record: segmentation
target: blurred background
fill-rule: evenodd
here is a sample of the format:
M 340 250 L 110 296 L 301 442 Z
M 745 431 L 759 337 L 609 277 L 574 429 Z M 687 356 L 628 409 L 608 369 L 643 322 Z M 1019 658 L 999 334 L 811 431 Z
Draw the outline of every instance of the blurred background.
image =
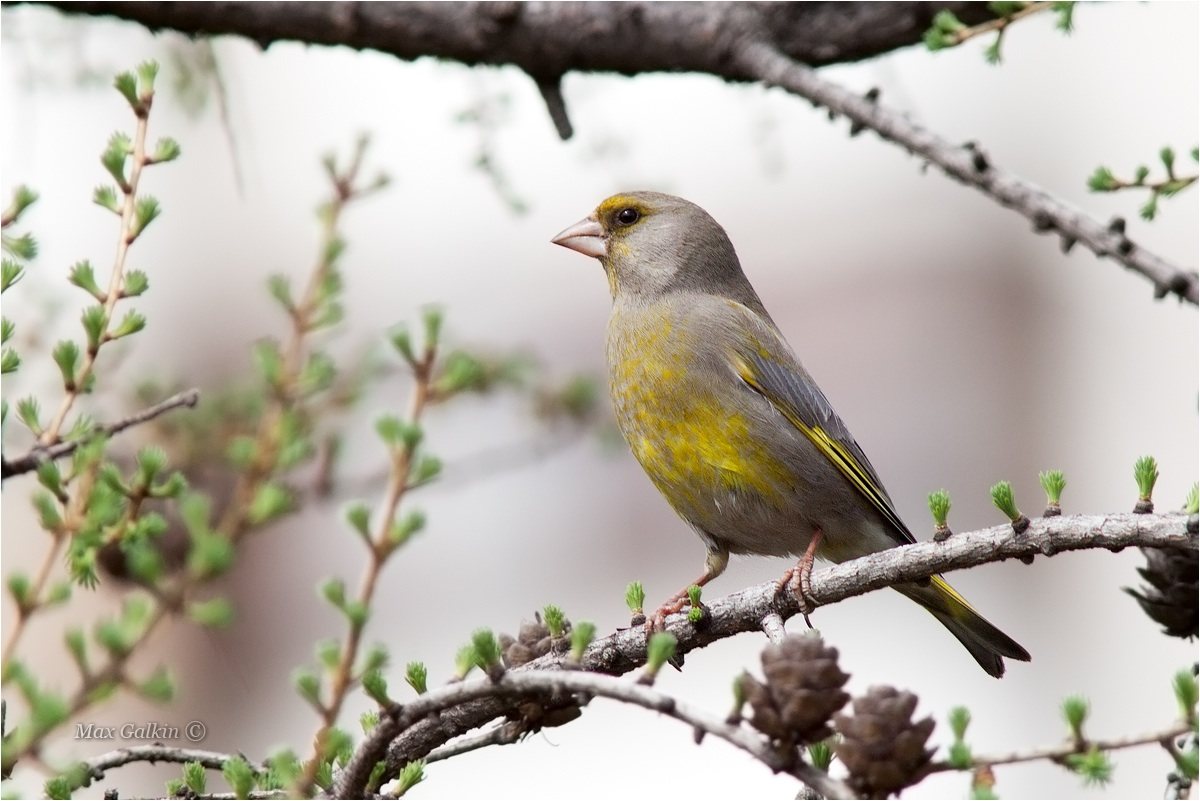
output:
M 473 69 L 429 59 L 407 64 L 377 53 L 221 38 L 212 43 L 225 93 L 214 95 L 205 47 L 115 21 L 71 18 L 33 7 L 3 11 L 1 190 L 26 182 L 42 195 L 25 220 L 42 245 L 34 269 L 3 310 L 25 336 L 23 368 L 4 395 L 57 397 L 50 344 L 77 331 L 82 295 L 65 281 L 70 264 L 88 257 L 105 276 L 116 234 L 112 218 L 89 203 L 92 187 L 105 179 L 97 158 L 111 130 L 130 128 L 128 107 L 110 87 L 111 75 L 152 56 L 164 64 L 151 135 L 177 138 L 184 157 L 144 179 L 166 210 L 130 258 L 153 282 L 137 306 L 150 321 L 136 348 L 112 357 L 87 408 L 103 420 L 130 409 L 129 388 L 149 377 L 213 392 L 250 374 L 250 345 L 287 325 L 263 286 L 272 272 L 302 280 L 317 256 L 316 205 L 328 192 L 318 157 L 371 133 L 368 165 L 391 174 L 393 185 L 347 212 L 346 321 L 327 347 L 347 360 L 431 302 L 446 308 L 448 340 L 483 352 L 532 354 L 547 380 L 603 374 L 607 287 L 599 265 L 547 242 L 613 191 L 646 188 L 684 195 L 724 224 L 767 307 L 865 448 L 913 530 L 928 537 L 927 492 L 945 486 L 955 502 L 950 525 L 962 531 L 1000 523 L 987 488 L 1007 478 L 1026 513 L 1040 512 L 1039 469 L 1066 471 L 1065 512 L 1127 511 L 1134 504 L 1133 460 L 1157 456 L 1160 506 L 1176 508 L 1197 476 L 1197 315 L 1194 307 L 1153 299 L 1149 282 L 1080 248 L 1064 257 L 1055 239 L 1031 235 L 1028 222 L 868 134 L 855 138 L 798 97 L 695 75 L 568 75 L 563 89 L 577 136 L 561 143 L 531 81 L 515 69 Z M 454 653 L 477 626 L 510 632 L 547 602 L 606 631 L 628 623 L 623 587 L 640 578 L 655 604 L 698 573 L 704 549 L 664 503 L 622 445 L 613 445 L 606 398 L 595 431 L 546 448 L 547 432 L 520 395 L 504 392 L 435 409 L 426 421 L 426 443 L 447 462 L 446 480 L 412 495 L 430 524 L 386 569 L 366 641 L 387 643 L 398 665 L 389 674 L 399 695 L 404 661 L 424 659 L 436 684 L 452 674 Z M 1006 37 L 1003 66 L 985 64 L 982 40 L 935 55 L 916 47 L 822 73 L 856 92 L 880 86 L 883 100 L 953 141 L 978 140 L 998 163 L 1102 219 L 1125 215 L 1133 239 L 1190 269 L 1197 261 L 1197 191 L 1164 201 L 1153 224 L 1137 219 L 1137 194 L 1090 195 L 1085 179 L 1101 163 L 1126 176 L 1168 144 L 1185 154 L 1198 140 L 1198 6 L 1194 3 L 1081 5 L 1069 38 L 1046 15 L 1017 24 Z M 946 745 L 945 712 L 965 702 L 975 717 L 968 739 L 977 754 L 1059 742 L 1065 735 L 1058 702 L 1071 693 L 1092 699 L 1091 735 L 1135 734 L 1165 725 L 1176 713 L 1169 677 L 1197 658 L 1194 646 L 1164 637 L 1119 588 L 1137 584 L 1140 553 L 1099 551 L 978 568 L 951 578 L 976 607 L 1034 654 L 997 683 L 925 612 L 887 591 L 819 609 L 813 621 L 840 651 L 853 693 L 882 682 L 916 692 Z M 87 718 L 93 723 L 205 721 L 205 747 L 259 757 L 284 744 L 305 755 L 317 721 L 289 682 L 319 638 L 344 636 L 344 623 L 312 589 L 331 574 L 354 586 L 366 560 L 340 515 L 350 497 L 377 500 L 384 457 L 371 425 L 379 413 L 403 409 L 407 386 L 396 376 L 377 384 L 348 421 L 340 494 L 251 537 L 223 587 L 238 606 L 235 625 L 215 634 L 178 621 L 157 634 L 139 669 L 167 660 L 179 676 L 179 700 L 160 708 L 121 695 Z M 599 700 L 572 725 L 435 765 L 411 797 L 607 798 L 616 793 L 792 798 L 796 785 L 712 737 L 698 747 L 681 724 Z M 1084 789 L 1077 777 L 1047 763 L 998 770 L 1001 797 L 1160 797 L 1171 765 L 1159 747 L 1119 752 L 1112 786 Z M 731 678 L 757 663 L 765 638 L 747 634 L 689 655 L 685 671 L 661 676 L 661 688 L 720 714 L 729 709 Z M 111 607 L 120 594 L 109 581 L 96 594 L 32 622 L 21 651 L 47 685 L 73 688 L 60 632 Z M 28 504 L 29 477 L 5 484 L 3 570 L 34 570 L 47 545 Z M 782 575 L 786 561 L 741 558 L 709 589 L 713 597 Z M 109 773 L 124 797 L 157 792 L 177 768 L 140 766 Z M 968 777 L 942 774 L 908 793 L 913 797 L 964 798 Z M 67 732 L 45 756 L 61 760 L 95 755 L 97 744 L 73 742 Z M 25 765 L 14 786 L 32 793 L 42 779 Z M 350 728 L 369 702 L 356 696 L 342 719 Z M 478 469 L 480 454 L 501 454 L 500 469 Z

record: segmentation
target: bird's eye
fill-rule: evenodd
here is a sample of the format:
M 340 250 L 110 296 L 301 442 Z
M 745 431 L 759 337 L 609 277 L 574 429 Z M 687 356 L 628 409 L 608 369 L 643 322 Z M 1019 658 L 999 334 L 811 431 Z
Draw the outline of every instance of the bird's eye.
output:
M 640 213 L 635 208 L 624 208 L 616 214 L 616 221 L 621 225 L 626 226 L 631 225 L 637 221 L 640 217 Z

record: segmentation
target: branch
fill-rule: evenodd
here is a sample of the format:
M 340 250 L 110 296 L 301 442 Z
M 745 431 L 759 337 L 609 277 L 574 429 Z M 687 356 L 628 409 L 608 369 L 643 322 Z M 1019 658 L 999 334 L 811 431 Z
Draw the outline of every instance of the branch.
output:
M 1192 731 L 1193 726 L 1184 720 L 1160 731 L 1135 736 L 1105 740 L 1085 740 L 991 756 L 979 756 L 972 759 L 970 768 L 989 767 L 999 765 L 1045 760 L 1061 762 L 1069 756 L 1086 753 L 1090 748 L 1105 752 L 1152 744 L 1166 745 L 1175 739 Z M 929 773 L 959 770 L 945 762 L 936 762 L 930 766 Z
M 104 779 L 106 771 L 137 762 L 148 762 L 152 764 L 160 762 L 177 763 L 197 762 L 209 769 L 220 770 L 224 767 L 225 763 L 237 755 L 199 749 L 180 748 L 158 744 L 126 747 L 99 755 L 82 763 L 89 777 L 94 780 Z M 250 765 L 258 773 L 266 771 L 266 765 Z
M 1114 550 L 1132 546 L 1197 549 L 1196 518 L 1179 513 L 1062 516 L 1036 520 L 1020 535 L 1008 524 L 972 532 L 955 534 L 943 542 L 927 542 L 895 548 L 820 570 L 811 577 L 811 600 L 821 606 L 897 583 L 1012 558 L 1030 558 L 1038 554 L 1049 556 L 1063 551 L 1102 548 Z M 429 754 L 433 749 L 511 710 L 500 698 L 479 695 L 477 700 L 442 709 L 439 715 L 430 718 L 419 704 L 427 695 L 404 707 L 403 715 L 385 718 L 336 782 L 340 792 L 359 790 L 374 763 L 385 756 L 380 746 L 385 745 L 389 776 L 405 764 Z M 777 585 L 773 580 L 708 603 L 709 617 L 702 628 L 691 625 L 683 613 L 667 617 L 666 627 L 677 639 L 677 656 L 739 633 L 775 629 L 773 614 L 784 620 L 800 612 L 793 594 L 777 595 Z M 632 627 L 591 643 L 579 665 L 585 671 L 617 675 L 634 670 L 645 662 L 646 648 L 644 628 Z M 552 653 L 507 673 L 507 678 L 562 666 L 564 656 Z
M 948 9 L 967 25 L 995 18 L 984 2 L 807 3 L 768 2 L 748 4 L 729 2 L 698 3 L 508 2 L 315 3 L 265 2 L 47 2 L 64 13 L 120 17 L 154 30 L 169 29 L 192 35 L 233 34 L 251 39 L 263 47 L 282 40 L 376 50 L 407 60 L 433 55 L 471 65 L 516 65 L 543 84 L 570 71 L 614 71 L 628 75 L 655 71 L 720 73 L 737 39 L 749 30 L 761 34 L 792 58 L 815 65 L 856 61 L 919 42 L 939 10 Z
M 795 753 L 780 753 L 767 738 L 711 715 L 650 687 L 599 674 L 560 670 L 509 671 L 494 682 L 487 679 L 449 685 L 427 693 L 406 706 L 396 705 L 364 741 L 335 784 L 332 795 L 337 798 L 360 798 L 367 778 L 397 726 L 400 730 L 431 714 L 482 699 L 500 701 L 538 696 L 564 703 L 573 703 L 572 695 L 582 694 L 584 703 L 593 696 L 604 697 L 656 711 L 688 724 L 701 734 L 712 734 L 746 752 L 775 771 L 788 773 L 829 798 L 853 798 L 855 794 L 846 786 L 797 758 Z
M 91 436 L 101 435 L 108 436 L 118 434 L 126 429 L 149 421 L 177 408 L 183 407 L 194 408 L 199 400 L 199 390 L 194 388 L 172 396 L 157 404 L 118 421 L 97 426 Z M 35 470 L 41 463 L 58 459 L 71 454 L 88 439 L 82 438 L 68 441 L 58 442 L 52 446 L 36 445 L 27 453 L 13 460 L 0 459 L 0 480 Z
M 766 81 L 852 119 L 852 133 L 867 127 L 1029 219 L 1038 233 L 1057 232 L 1066 250 L 1080 242 L 1099 257 L 1110 257 L 1152 280 L 1157 298 L 1173 293 L 1195 305 L 1200 303 L 1197 273 L 1184 270 L 1127 238 L 1120 218 L 1107 226 L 1014 174 L 995 167 L 978 147 L 955 145 L 894 112 L 818 77 L 812 67 L 866 58 L 918 42 L 939 9 L 951 10 L 965 25 L 997 21 L 986 4 L 974 3 L 620 3 L 412 3 L 48 2 L 64 12 L 118 16 L 153 29 L 168 28 L 190 34 L 235 34 L 249 37 L 264 47 L 278 40 L 292 40 L 379 50 L 407 60 L 430 55 L 473 65 L 516 65 L 532 77 L 542 92 L 560 135 L 569 132 L 568 113 L 555 86 L 568 71 L 613 71 L 627 75 L 658 71 L 707 73 L 733 81 Z
M 1100 258 L 1110 257 L 1154 282 L 1156 299 L 1172 293 L 1196 306 L 1200 301 L 1197 272 L 1187 272 L 1127 238 L 1124 221 L 1118 218 L 1106 226 L 1039 187 L 993 164 L 976 144 L 957 145 L 912 122 L 899 113 L 879 104 L 876 99 L 861 97 L 820 77 L 813 69 L 795 61 L 771 45 L 750 40 L 736 56 L 746 76 L 758 78 L 849 118 L 854 129 L 870 128 L 886 141 L 893 142 L 940 168 L 946 175 L 974 188 L 1030 220 L 1037 233 L 1058 233 L 1066 251 L 1078 241 Z

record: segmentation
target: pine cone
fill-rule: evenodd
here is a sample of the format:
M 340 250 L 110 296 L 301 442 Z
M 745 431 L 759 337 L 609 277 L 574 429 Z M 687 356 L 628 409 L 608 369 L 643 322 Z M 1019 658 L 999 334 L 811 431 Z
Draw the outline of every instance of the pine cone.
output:
M 1198 582 L 1200 567 L 1197 551 L 1177 548 L 1141 548 L 1148 564 L 1137 571 L 1150 586 L 1139 591 L 1129 588 L 1124 590 L 1134 597 L 1148 616 L 1162 626 L 1165 635 L 1187 639 L 1196 638 L 1200 629 L 1200 611 L 1197 604 Z
M 926 749 L 925 745 L 934 728 L 934 720 L 928 717 L 918 722 L 911 721 L 917 702 L 916 695 L 889 687 L 871 687 L 865 696 L 855 699 L 853 703 L 854 716 L 839 713 L 835 717 L 835 725 L 842 738 L 835 751 L 849 771 L 849 782 L 856 790 L 872 798 L 882 798 L 899 791 L 921 779 L 933 753 L 933 749 Z
M 507 635 L 501 635 L 501 646 L 506 666 L 513 667 L 527 663 L 550 652 L 552 641 L 548 627 L 543 623 L 539 614 L 535 614 L 535 622 L 523 622 L 516 640 Z
M 751 724 L 767 735 L 789 746 L 816 742 L 831 734 L 828 724 L 831 716 L 846 704 L 850 696 L 841 689 L 849 677 L 837 667 L 837 649 L 825 645 L 819 637 L 790 635 L 780 644 L 766 646 L 761 657 L 766 683 L 761 683 L 747 673 L 742 676 L 742 688 L 753 713 Z

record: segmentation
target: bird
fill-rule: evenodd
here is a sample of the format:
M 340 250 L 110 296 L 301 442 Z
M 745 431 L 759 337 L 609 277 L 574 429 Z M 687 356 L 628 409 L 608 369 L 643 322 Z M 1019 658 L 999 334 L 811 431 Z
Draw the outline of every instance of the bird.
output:
M 816 558 L 837 563 L 915 542 L 867 456 L 779 330 L 744 273 L 727 232 L 702 207 L 681 198 L 652 191 L 630 191 L 607 197 L 591 214 L 557 234 L 550 242 L 600 260 L 613 298 L 606 342 L 609 387 L 617 424 L 638 463 L 677 514 L 695 531 L 706 547 L 705 567 L 695 584 L 703 586 L 723 573 L 732 553 L 801 558 L 779 583 L 795 591 L 807 619 L 810 571 Z M 1028 651 L 983 617 L 939 575 L 893 586 L 900 593 L 924 607 L 952 633 L 989 676 L 1002 677 L 1006 658 L 1029 662 Z M 659 623 L 686 604 L 686 588 L 663 604 L 651 620 Z

